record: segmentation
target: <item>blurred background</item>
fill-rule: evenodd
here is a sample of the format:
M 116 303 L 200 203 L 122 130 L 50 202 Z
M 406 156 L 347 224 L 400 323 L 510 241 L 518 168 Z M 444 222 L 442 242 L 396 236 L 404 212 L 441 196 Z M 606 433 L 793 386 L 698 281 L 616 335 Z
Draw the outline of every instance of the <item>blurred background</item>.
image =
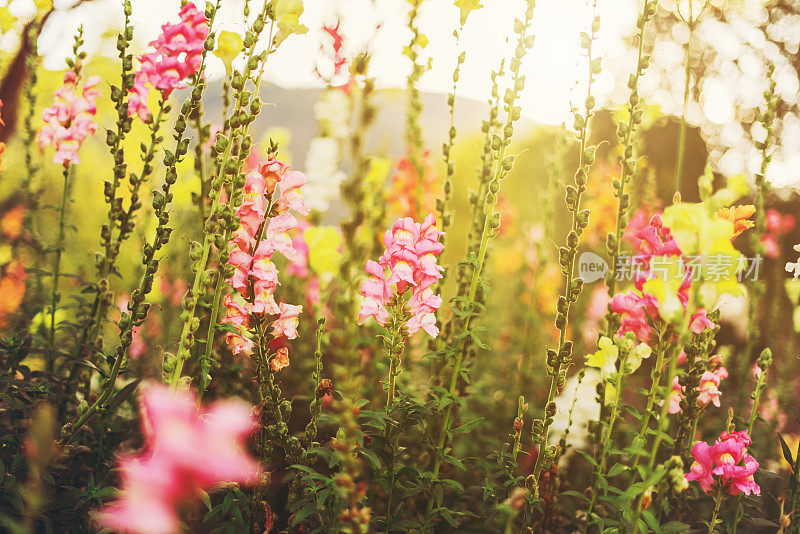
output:
M 756 119 L 764 104 L 768 65 L 773 65 L 778 100 L 775 147 L 765 175 L 773 187 L 766 206 L 779 217 L 769 234 L 772 246 L 760 269 L 767 291 L 757 313 L 763 345 L 771 346 L 782 366 L 775 379 L 779 386 L 766 402 L 772 407 L 797 397 L 795 380 L 800 287 L 788 288 L 784 264 L 797 258 L 792 246 L 800 241 L 795 222 L 800 184 L 800 0 L 680 1 L 662 0 L 643 44 L 652 61 L 639 86 L 646 110 L 639 147 L 639 169 L 632 186 L 634 214 L 640 224 L 673 199 L 681 116 L 686 118 L 686 148 L 679 189 L 684 200 L 698 200 L 697 179 L 710 163 L 718 184 L 740 172 L 752 181 L 763 160 L 756 146 L 767 135 Z M 544 349 L 552 343 L 554 306 L 563 282 L 553 253 L 567 232 L 561 183 L 570 180 L 578 162 L 571 129 L 573 104 L 579 105 L 585 96 L 586 62 L 581 54 L 580 33 L 591 23 L 591 8 L 582 0 L 538 0 L 534 17 L 535 46 L 521 67 L 527 81 L 521 99 L 522 114 L 512 150 L 518 157 L 500 195 L 501 229 L 489 256 L 492 291 L 482 323 L 490 349 L 477 349 L 475 378 L 473 411 L 497 426 L 499 431 L 482 433 L 471 446 L 495 450 L 489 441 L 509 430 L 520 391 L 533 400 L 545 398 Z M 344 156 L 332 173 L 320 172 L 315 147 L 323 117 L 345 132 L 326 135 L 345 140 L 352 122 L 347 110 L 337 123 L 335 92 L 321 77 L 331 59 L 331 27 L 344 39 L 341 52 L 348 63 L 361 53 L 370 54 L 369 76 L 376 78 L 376 119 L 365 133 L 365 152 L 374 158 L 388 221 L 406 214 L 401 195 L 410 173 L 404 136 L 408 98 L 406 83 L 412 65 L 403 50 L 411 38 L 406 0 L 305 0 L 301 22 L 309 31 L 289 38 L 269 60 L 262 92 L 266 105 L 256 124 L 256 157 L 264 158 L 269 138 L 280 143 L 280 158 L 309 173 L 308 196 L 353 169 Z M 33 127 L 62 81 L 65 57 L 70 55 L 74 32 L 83 23 L 88 57 L 85 73 L 102 76 L 98 134 L 84 144 L 72 187 L 64 267 L 71 285 L 64 293 L 78 302 L 83 282 L 95 279 L 94 256 L 106 211 L 102 186 L 111 165 L 102 127 L 112 127 L 116 117 L 108 99 L 109 85 L 118 81 L 115 42 L 121 23 L 121 6 L 111 0 L 0 0 L 0 94 L 7 170 L 0 175 L 0 263 L 7 276 L 15 255 L 13 241 L 28 238 L 17 227 L 27 148 L 21 135 L 28 100 L 23 94 L 27 73 L 25 57 L 35 43 L 44 57 L 37 85 Z M 481 122 L 487 118 L 493 71 L 507 53 L 514 23 L 525 7 L 519 0 L 484 0 L 459 32 L 459 10 L 451 0 L 425 0 L 417 24 L 428 41 L 418 62 L 429 66 L 420 79 L 423 141 L 428 148 L 425 180 L 430 211 L 440 192 L 441 148 L 450 127 L 447 100 L 458 55 L 465 54 L 455 105 L 453 220 L 443 263 L 450 266 L 463 257 L 470 210 L 467 193 L 474 187 L 482 147 Z M 616 122 L 628 96 L 627 82 L 636 60 L 634 33 L 639 1 L 600 0 L 597 51 L 604 67 L 592 88 L 600 109 L 592 125 L 593 143 L 598 144 L 598 160 L 589 179 L 586 203 L 592 214 L 581 246 L 602 256 L 617 212 L 610 181 L 619 174 Z M 172 220 L 177 230 L 167 250 L 152 299 L 156 309 L 141 328 L 139 376 L 157 375 L 161 349 L 177 341 L 174 326 L 189 270 L 188 245 L 200 235 L 201 223 L 191 199 L 199 184 L 191 156 L 180 164 Z M 51 208 L 61 197 L 61 169 L 33 147 L 40 169 L 31 185 L 39 210 L 30 214 L 37 243 L 54 243 L 56 230 Z M 577 356 L 594 350 L 599 322 L 607 309 L 603 284 L 587 285 L 570 326 Z M 134 53 L 140 54 L 179 10 L 179 0 L 133 0 Z M 144 209 L 134 235 L 123 245 L 116 290 L 120 307 L 140 277 L 140 248 L 155 224 L 149 209 Z M 723 306 L 719 353 L 744 344 L 747 312 L 745 298 Z M 204 119 L 212 124 L 222 120 L 221 92 L 227 69 L 221 60 L 210 55 Z M 0 328 L 42 330 L 42 309 L 8 310 L 0 294 Z M 318 222 L 338 225 L 349 213 L 346 198 L 316 200 Z M 590 379 L 576 409 L 575 445 L 579 448 L 588 418 L 597 417 Z M 243 0 L 225 0 L 218 29 L 244 32 Z M 287 392 L 308 378 L 311 358 L 298 358 L 284 375 Z M 313 353 L 313 319 L 304 317 L 297 355 Z M 725 388 L 732 393 L 749 377 L 749 362 L 737 361 Z M 137 120 L 125 150 L 134 155 L 150 131 Z M 45 22 L 38 43 L 29 41 L 27 29 L 37 9 Z M 283 286 L 290 302 L 303 302 L 305 281 Z M 800 426 L 772 419 L 773 427 L 800 441 Z M 576 385 L 573 377 L 558 400 L 561 411 L 572 400 Z M 158 164 L 148 189 L 159 186 L 164 174 Z M 753 254 L 744 238 L 735 244 L 747 255 Z M 236 366 L 219 371 L 236 375 Z M 148 190 L 142 203 L 149 208 Z

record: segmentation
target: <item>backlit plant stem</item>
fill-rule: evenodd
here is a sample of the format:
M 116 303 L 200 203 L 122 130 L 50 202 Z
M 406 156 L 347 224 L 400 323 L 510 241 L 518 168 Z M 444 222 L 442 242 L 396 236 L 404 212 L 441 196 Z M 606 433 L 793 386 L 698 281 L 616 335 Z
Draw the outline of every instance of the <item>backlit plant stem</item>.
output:
M 111 233 L 113 225 L 109 226 L 109 241 L 111 245 L 101 265 L 100 280 L 94 302 L 90 311 L 89 322 L 84 329 L 83 335 L 80 342 L 76 348 L 75 359 L 77 363 L 87 346 L 92 347 L 88 357 L 93 353 L 96 341 L 100 335 L 113 296 L 110 292 L 110 284 L 108 277 L 112 273 L 123 242 L 133 231 L 135 214 L 141 206 L 139 199 L 139 190 L 141 185 L 153 172 L 152 162 L 155 156 L 157 145 L 163 140 L 158 134 L 161 123 L 166 120 L 165 114 L 170 109 L 162 98 L 158 106 L 158 111 L 153 122 L 150 126 L 151 130 L 150 142 L 142 156 L 144 166 L 138 176 L 132 175 L 131 180 L 132 184 L 129 209 L 118 211 L 119 223 L 119 232 L 116 239 L 112 242 Z
M 575 277 L 575 258 L 581 234 L 588 223 L 589 211 L 580 209 L 582 194 L 585 190 L 589 171 L 595 160 L 595 147 L 588 146 L 589 127 L 593 114 L 595 103 L 592 93 L 592 84 L 596 75 L 600 72 L 599 58 L 595 59 L 592 54 L 592 46 L 599 28 L 599 18 L 597 14 L 597 0 L 592 3 L 592 20 L 590 34 L 582 34 L 582 46 L 586 51 L 588 67 L 587 95 L 584 104 L 584 114 L 575 113 L 575 128 L 578 132 L 579 144 L 579 163 L 574 185 L 566 188 L 566 206 L 573 216 L 565 247 L 559 247 L 559 261 L 562 273 L 566 277 L 564 292 L 558 299 L 555 325 L 559 332 L 559 341 L 556 350 L 547 349 L 547 364 L 550 381 L 547 400 L 544 405 L 544 420 L 534 420 L 534 439 L 540 445 L 533 472 L 533 488 L 529 488 L 535 495 L 538 491 L 538 480 L 548 455 L 548 445 L 549 429 L 556 411 L 555 399 L 559 386 L 563 383 L 562 366 L 571 362 L 572 342 L 566 339 L 567 328 L 571 306 L 577 299 L 582 287 L 582 280 Z M 555 451 L 551 449 L 552 454 L 549 460 L 555 459 Z
M 682 177 L 685 155 L 685 144 L 687 123 L 686 118 L 690 94 L 691 84 L 691 51 L 694 35 L 699 17 L 694 17 L 693 0 L 688 0 L 689 16 L 685 21 L 687 25 L 689 33 L 685 47 L 684 64 L 684 85 L 682 111 L 680 124 L 675 169 L 675 177 L 674 190 L 680 193 L 682 182 Z M 705 8 L 705 4 L 701 10 Z
M 600 479 L 605 477 L 605 469 L 608 450 L 619 410 L 625 362 L 624 358 L 621 360 L 614 385 L 615 389 L 615 393 L 609 420 L 606 431 L 601 443 L 598 465 L 594 475 L 594 481 L 587 513 L 586 522 L 583 529 L 583 534 L 587 533 L 592 522 L 592 515 L 596 503 L 599 490 Z
M 58 209 L 59 217 L 59 223 L 55 246 L 55 256 L 52 275 L 53 279 L 52 283 L 50 313 L 49 345 L 51 352 L 46 362 L 47 370 L 53 372 L 56 356 L 55 338 L 56 334 L 56 316 L 57 308 L 61 298 L 59 287 L 61 272 L 61 265 L 66 229 L 66 214 L 69 201 L 70 189 L 70 180 L 74 171 L 70 161 L 66 160 L 63 167 L 63 183 L 61 203 Z M 73 56 L 66 59 L 68 69 L 72 71 L 76 78 L 80 78 L 83 62 L 86 57 L 86 52 L 80 50 L 84 43 L 83 36 L 83 26 L 80 26 L 74 38 Z
M 454 352 L 455 359 L 448 389 L 448 395 L 453 397 L 461 372 L 461 367 L 466 350 L 466 339 L 469 335 L 471 320 L 475 312 L 473 308 L 477 306 L 476 296 L 486 257 L 490 238 L 499 226 L 499 216 L 494 213 L 500 183 L 506 176 L 513 166 L 513 156 L 506 157 L 506 152 L 510 145 L 515 121 L 519 119 L 520 108 L 514 105 L 524 85 L 524 76 L 520 74 L 521 61 L 527 50 L 533 46 L 533 36 L 526 35 L 533 20 L 534 1 L 528 1 L 524 22 L 518 20 L 515 29 L 518 35 L 518 42 L 510 69 L 512 76 L 511 85 L 505 94 L 504 101 L 506 106 L 507 116 L 502 138 L 494 134 L 492 141 L 492 150 L 496 152 L 494 175 L 488 186 L 485 203 L 483 227 L 479 248 L 464 307 L 468 314 L 462 323 L 458 335 L 455 339 L 456 344 Z M 436 447 L 433 470 L 434 481 L 438 478 L 445 447 L 450 431 L 453 403 L 449 403 L 445 409 L 441 428 Z M 428 499 L 428 517 L 433 505 L 432 499 Z
M 419 55 L 419 49 L 424 48 L 425 37 L 416 25 L 420 7 L 424 0 L 408 0 L 411 5 L 409 13 L 408 27 L 412 34 L 411 40 L 405 51 L 412 63 L 412 69 L 407 79 L 408 105 L 406 121 L 406 143 L 409 154 L 409 158 L 417 178 L 415 190 L 415 203 L 417 216 L 421 217 L 423 202 L 423 183 L 425 170 L 422 161 L 423 144 L 422 133 L 419 121 L 423 108 L 419 90 L 417 86 L 419 80 L 426 69 L 424 65 L 418 63 Z
M 642 416 L 642 420 L 640 429 L 635 439 L 635 443 L 640 444 L 636 449 L 641 449 L 645 446 L 650 419 L 650 414 L 655 404 L 655 399 L 657 395 L 660 384 L 664 363 L 664 358 L 668 347 L 666 341 L 667 330 L 661 330 L 656 327 L 657 337 L 657 344 L 655 349 L 656 355 L 656 361 L 651 373 L 651 386 L 647 397 L 645 409 Z M 633 458 L 631 469 L 634 479 L 636 476 L 636 470 L 642 456 L 637 452 Z M 663 401 L 667 402 L 668 398 Z
M 365 52 L 358 55 L 352 65 L 354 79 L 361 82 L 360 92 L 353 92 L 353 108 L 357 109 L 355 125 L 350 131 L 349 148 L 352 170 L 349 176 L 341 185 L 341 197 L 348 203 L 351 214 L 349 218 L 341 224 L 343 257 L 339 270 L 339 278 L 344 286 L 341 291 L 331 293 L 332 308 L 338 311 L 335 315 L 339 318 L 332 334 L 332 343 L 342 363 L 337 369 L 337 373 L 347 374 L 354 382 L 347 380 L 340 374 L 337 380 L 341 383 L 356 384 L 360 366 L 357 347 L 358 343 L 358 327 L 349 319 L 357 315 L 359 281 L 364 264 L 365 248 L 359 240 L 359 231 L 368 221 L 367 205 L 365 201 L 367 187 L 365 180 L 370 168 L 370 159 L 364 148 L 364 141 L 376 116 L 376 109 L 372 101 L 375 88 L 375 80 L 369 76 L 370 56 Z M 347 392 L 356 396 L 356 390 Z
M 132 12 L 131 2 L 127 0 L 123 3 L 124 17 L 123 31 L 117 36 L 117 47 L 121 65 L 120 86 L 111 88 L 111 98 L 115 105 L 116 115 L 116 131 L 107 133 L 106 143 L 114 160 L 112 180 L 104 182 L 104 199 L 108 206 L 107 221 L 102 225 L 100 244 L 103 250 L 97 266 L 99 276 L 95 299 L 84 334 L 84 339 L 77 349 L 76 359 L 80 357 L 87 342 L 93 345 L 103 322 L 108 305 L 110 284 L 108 280 L 109 275 L 114 272 L 114 264 L 119 251 L 119 244 L 126 232 L 119 224 L 123 218 L 122 199 L 116 195 L 127 172 L 127 165 L 125 160 L 124 141 L 132 126 L 132 119 L 129 114 L 128 96 L 134 82 L 133 59 L 128 50 L 133 37 L 133 30 L 130 19 Z M 120 229 L 120 237 L 115 248 L 113 234 L 118 225 Z M 137 195 L 131 197 L 131 206 L 136 205 Z M 87 339 L 87 331 L 92 333 Z
M 559 441 L 559 448 L 554 464 L 558 465 L 560 459 L 566 451 L 568 444 L 568 440 L 573 422 L 573 414 L 578 398 L 578 392 L 586 373 L 585 368 L 582 368 L 577 375 L 577 381 L 571 404 L 568 412 L 567 423 L 562 437 Z
M 49 339 L 49 345 L 51 349 L 55 350 L 56 316 L 57 307 L 60 301 L 59 285 L 61 270 L 61 264 L 65 235 L 66 213 L 69 194 L 69 184 L 72 171 L 71 165 L 65 164 L 63 171 L 63 184 L 61 202 L 59 208 L 59 223 L 57 236 L 55 246 L 55 257 L 53 265 L 50 316 Z M 56 355 L 52 354 L 48 361 L 48 368 L 52 369 Z
M 35 90 L 38 82 L 41 59 L 38 50 L 38 39 L 41 29 L 41 22 L 34 21 L 29 30 L 28 38 L 31 48 L 30 53 L 26 59 L 27 78 L 23 88 L 23 92 L 27 101 L 27 111 L 23 120 L 25 153 L 25 173 L 22 184 L 25 204 L 26 208 L 22 225 L 34 236 L 34 227 L 33 215 L 38 207 L 38 195 L 33 190 L 33 183 L 40 167 L 35 162 L 36 139 L 37 131 L 34 124 L 37 108 L 37 95 Z M 42 278 L 40 272 L 42 270 L 40 265 L 42 252 L 41 243 L 35 242 L 33 264 L 36 268 L 34 274 L 35 299 L 39 299 L 42 293 Z
M 447 237 L 447 233 L 451 220 L 450 206 L 452 191 L 452 179 L 455 173 L 455 162 L 452 154 L 455 144 L 457 132 L 455 126 L 455 103 L 456 93 L 461 67 L 465 60 L 465 52 L 460 52 L 453 73 L 453 83 L 452 90 L 447 97 L 447 102 L 449 121 L 448 139 L 442 146 L 442 152 L 444 167 L 444 174 L 442 182 L 442 198 L 437 200 L 442 235 L 441 240 L 444 245 Z M 456 39 L 456 48 L 459 44 L 462 26 L 454 32 Z M 444 277 L 440 282 L 444 281 Z
M 695 304 L 699 295 L 699 282 L 692 285 L 688 302 L 685 309 L 679 333 L 679 344 L 673 351 L 670 357 L 668 374 L 666 383 L 663 387 L 665 392 L 661 395 L 662 401 L 661 410 L 658 421 L 658 429 L 655 435 L 648 459 L 648 471 L 653 472 L 660 445 L 669 424 L 669 401 L 672 394 L 672 384 L 677 372 L 677 360 L 682 348 L 688 344 L 688 338 L 690 334 L 689 326 L 695 310 Z M 638 532 L 644 497 L 644 488 L 643 492 L 638 496 L 635 507 L 633 526 L 634 533 Z
M 201 254 L 196 263 L 195 279 L 184 300 L 183 327 L 169 384 L 172 388 L 176 387 L 181 376 L 184 363 L 189 359 L 194 342 L 194 331 L 199 327 L 199 321 L 196 316 L 196 308 L 203 283 L 210 255 L 212 240 L 215 235 L 213 232 L 205 231 Z M 252 103 L 247 101 L 250 94 L 245 88 L 246 83 L 255 67 L 252 60 L 257 60 L 255 49 L 260 34 L 264 27 L 269 2 L 265 2 L 262 12 L 249 32 L 251 38 L 245 59 L 245 67 L 238 86 L 233 88 L 237 90 L 236 100 L 232 116 L 240 114 L 248 103 L 261 105 L 258 99 L 262 69 L 256 79 Z M 233 130 L 225 151 L 216 180 L 224 180 L 224 175 L 229 174 L 237 177 L 241 168 L 231 160 L 236 135 L 246 136 L 250 125 L 255 118 L 254 114 L 243 117 L 244 124 Z M 206 226 L 212 224 L 212 218 L 216 217 L 221 198 L 222 188 L 221 184 L 212 201 Z M 270 46 L 261 59 L 262 64 L 266 59 L 272 50 L 272 40 Z M 274 28 L 274 20 L 269 23 Z
M 151 241 L 144 246 L 142 261 L 144 269 L 138 288 L 132 292 L 127 313 L 123 312 L 119 325 L 119 344 L 115 352 L 112 366 L 108 375 L 101 383 L 102 390 L 96 401 L 89 406 L 87 410 L 74 421 L 66 424 L 61 431 L 61 443 L 66 444 L 73 439 L 79 430 L 113 395 L 116 381 L 123 367 L 123 360 L 127 360 L 127 352 L 133 340 L 133 329 L 146 319 L 150 305 L 144 301 L 150 292 L 159 266 L 159 260 L 154 255 L 168 243 L 173 229 L 169 225 L 169 209 L 172 199 L 171 187 L 177 182 L 177 164 L 188 152 L 189 140 L 184 138 L 188 118 L 193 107 L 200 104 L 205 86 L 204 77 L 204 68 L 207 51 L 214 48 L 214 36 L 211 32 L 206 40 L 198 71 L 192 78 L 190 97 L 183 105 L 174 127 L 175 151 L 165 150 L 163 162 L 166 168 L 165 182 L 162 186 L 162 191 L 155 191 L 153 201 L 154 214 L 158 221 Z M 221 0 L 217 0 L 215 5 L 209 4 L 205 15 L 209 18 L 209 27 L 213 27 L 213 23 Z
M 627 225 L 627 215 L 630 208 L 630 196 L 625 191 L 625 187 L 632 179 L 636 172 L 636 161 L 634 157 L 634 147 L 637 137 L 636 133 L 642 121 L 642 112 L 639 108 L 640 100 L 638 89 L 640 79 L 648 65 L 650 58 L 643 53 L 645 30 L 648 21 L 654 16 L 656 9 L 656 0 L 644 0 L 641 12 L 637 21 L 638 34 L 637 38 L 638 42 L 636 68 L 628 83 L 630 91 L 627 109 L 628 123 L 619 121 L 617 132 L 620 137 L 623 152 L 620 163 L 621 169 L 619 180 L 613 180 L 614 194 L 618 200 L 615 231 L 609 238 L 608 248 L 610 249 L 611 263 L 607 280 L 608 292 L 609 297 L 613 297 L 616 292 L 617 272 L 621 249 L 623 233 Z M 606 335 L 612 335 L 611 317 L 607 319 L 609 324 Z
M 760 153 L 761 161 L 759 170 L 755 175 L 755 202 L 754 227 L 749 231 L 752 250 L 757 254 L 757 260 L 765 256 L 765 247 L 762 241 L 766 228 L 766 198 L 770 191 L 770 184 L 766 179 L 766 173 L 772 157 L 771 153 L 775 143 L 775 123 L 778 100 L 776 93 L 776 82 L 774 76 L 774 65 L 770 64 L 767 69 L 768 88 L 764 93 L 765 106 L 763 112 L 758 112 L 758 120 L 765 132 L 765 137 L 763 141 L 755 141 L 755 145 Z M 748 312 L 748 337 L 743 355 L 737 360 L 741 363 L 736 368 L 740 376 L 747 372 L 747 367 L 750 363 L 752 355 L 761 334 L 757 319 L 765 288 L 765 282 L 752 279 L 748 292 L 749 299 Z
M 757 362 L 758 367 L 761 371 L 757 376 L 756 387 L 752 395 L 753 401 L 753 405 L 748 423 L 748 435 L 752 436 L 756 418 L 758 415 L 758 408 L 761 396 L 766 385 L 767 371 L 772 362 L 772 352 L 769 348 L 763 350 Z M 744 515 L 743 500 L 742 493 L 736 496 L 735 514 L 730 526 L 732 534 L 736 534 L 739 523 Z
M 610 268 L 606 277 L 607 292 L 610 299 L 616 294 L 618 270 L 619 266 L 623 235 L 626 228 L 628 215 L 631 205 L 630 196 L 625 190 L 626 184 L 632 181 L 637 169 L 637 164 L 634 152 L 638 129 L 641 125 L 643 112 L 640 108 L 639 83 L 644 71 L 648 67 L 650 58 L 643 53 L 645 30 L 648 22 L 656 12 L 657 0 L 643 0 L 641 12 L 637 21 L 637 52 L 636 67 L 628 82 L 630 92 L 627 108 L 627 123 L 620 120 L 617 126 L 617 134 L 623 151 L 620 161 L 620 178 L 612 180 L 612 188 L 617 201 L 617 213 L 614 233 L 608 235 L 606 247 L 610 257 Z M 606 406 L 603 391 L 600 395 L 598 427 L 595 437 L 596 444 L 600 442 L 602 429 L 601 423 L 605 415 Z M 609 309 L 606 316 L 606 336 L 610 337 L 614 335 L 617 326 L 614 314 Z
M 224 247 L 220 252 L 215 284 L 211 304 L 209 322 L 206 337 L 206 343 L 204 351 L 199 358 L 201 368 L 198 389 L 198 399 L 201 398 L 210 383 L 210 372 L 214 341 L 217 327 L 221 301 L 227 286 L 225 271 L 230 254 Z M 249 144 L 250 140 L 247 129 L 245 129 L 238 146 L 238 157 L 236 165 L 239 169 L 243 166 L 249 154 L 242 147 Z M 230 240 L 233 224 L 225 226 L 221 241 L 226 247 Z M 255 82 L 256 87 L 260 87 L 260 82 L 263 76 L 266 61 L 262 61 L 258 75 Z M 270 197 L 265 214 L 271 214 L 274 207 L 274 199 Z M 277 147 L 271 144 L 268 159 L 274 158 L 277 154 Z M 259 231 L 259 240 L 262 239 L 268 221 L 264 221 Z M 224 164 L 217 168 L 218 178 L 220 169 L 225 168 Z M 272 35 L 273 25 L 270 29 L 270 42 L 272 42 Z M 226 115 L 225 120 L 226 124 L 231 121 Z M 236 225 L 238 225 L 238 219 L 233 215 Z M 256 102 L 258 97 L 256 96 L 252 102 Z M 232 138 L 230 143 L 235 142 Z

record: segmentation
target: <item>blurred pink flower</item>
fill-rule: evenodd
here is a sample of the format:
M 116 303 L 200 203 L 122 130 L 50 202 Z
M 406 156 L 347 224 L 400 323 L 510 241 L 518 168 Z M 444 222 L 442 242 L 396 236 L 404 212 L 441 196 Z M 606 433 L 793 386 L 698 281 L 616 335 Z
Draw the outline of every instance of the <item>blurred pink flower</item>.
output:
M 166 385 L 150 382 L 143 385 L 139 397 L 140 412 L 145 443 L 143 450 L 137 455 L 125 456 L 119 459 L 122 486 L 119 498 L 97 513 L 97 522 L 103 528 L 109 528 L 122 532 L 149 534 L 168 534 L 179 531 L 179 521 L 176 510 L 178 505 L 195 497 L 198 490 L 209 490 L 216 484 L 227 482 L 250 484 L 258 480 L 261 472 L 259 464 L 246 452 L 245 441 L 256 427 L 251 407 L 242 401 L 229 399 L 215 402 L 206 410 L 198 411 L 195 394 L 190 391 L 171 391 Z
M 62 165 L 76 164 L 80 163 L 78 151 L 85 139 L 96 131 L 97 125 L 94 120 L 96 112 L 96 100 L 100 95 L 97 86 L 100 82 L 100 78 L 96 76 L 87 79 L 82 88 L 78 91 L 79 78 L 74 70 L 67 70 L 64 77 L 63 85 L 56 91 L 53 105 L 43 110 L 42 117 L 45 123 L 37 135 L 37 140 L 41 149 L 52 144 L 57 149 L 53 161 Z
M 765 215 L 765 231 L 761 238 L 765 251 L 766 256 L 773 258 L 777 258 L 780 254 L 779 238 L 791 232 L 795 225 L 795 217 L 789 214 L 783 215 L 775 209 L 768 209 Z

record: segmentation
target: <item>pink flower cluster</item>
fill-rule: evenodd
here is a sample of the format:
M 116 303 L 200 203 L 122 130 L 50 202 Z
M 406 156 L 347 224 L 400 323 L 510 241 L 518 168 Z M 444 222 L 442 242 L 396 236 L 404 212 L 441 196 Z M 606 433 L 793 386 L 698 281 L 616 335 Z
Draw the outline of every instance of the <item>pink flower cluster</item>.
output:
M 274 293 L 278 284 L 278 269 L 272 260 L 275 253 L 279 252 L 289 260 L 294 261 L 300 257 L 287 233 L 298 226 L 298 221 L 289 213 L 290 209 L 302 215 L 308 215 L 309 211 L 299 190 L 307 182 L 304 173 L 289 170 L 288 165 L 274 158 L 260 165 L 258 169 L 247 173 L 243 201 L 236 212 L 241 224 L 231 238 L 229 264 L 236 268 L 229 282 L 236 292 L 226 296 L 224 301 L 227 312 L 222 322 L 232 326 L 236 332 L 227 332 L 227 341 L 235 354 L 252 354 L 255 345 L 248 335 L 252 315 L 278 315 L 277 319 L 272 322 L 272 336 L 293 339 L 297 337 L 297 328 L 302 306 L 275 302 Z
M 82 89 L 78 90 L 79 78 L 75 71 L 70 69 L 66 71 L 62 86 L 56 91 L 53 105 L 43 110 L 42 117 L 45 123 L 39 132 L 37 138 L 40 148 L 51 145 L 55 146 L 56 150 L 53 162 L 67 166 L 72 163 L 79 164 L 80 160 L 78 152 L 84 140 L 98 129 L 94 119 L 97 110 L 96 101 L 100 94 L 97 88 L 101 78 L 94 76 L 87 79 L 83 85 Z
M 704 492 L 709 493 L 714 485 L 731 495 L 736 495 L 740 493 L 760 495 L 760 488 L 755 482 L 753 476 L 760 464 L 752 456 L 748 455 L 746 447 L 751 444 L 751 440 L 746 430 L 732 433 L 724 431 L 713 445 L 698 441 L 692 447 L 691 452 L 695 460 L 685 477 L 687 481 L 697 481 Z
M 783 215 L 775 209 L 770 209 L 766 211 L 765 220 L 765 232 L 761 239 L 762 243 L 765 248 L 765 254 L 771 258 L 777 258 L 780 253 L 779 239 L 791 232 L 795 225 L 795 217 L 789 214 Z
M 182 503 L 196 497 L 198 489 L 209 490 L 216 484 L 227 482 L 247 484 L 256 482 L 260 476 L 260 465 L 246 451 L 245 441 L 256 427 L 251 407 L 242 401 L 229 399 L 216 402 L 202 412 L 198 411 L 195 395 L 190 391 L 172 391 L 165 385 L 147 382 L 142 388 L 139 399 L 145 446 L 139 454 L 122 456 L 119 461 L 122 490 L 119 498 L 100 511 L 96 518 L 100 526 L 122 532 L 148 534 L 169 534 L 181 531 L 176 508 Z
M 424 329 L 432 338 L 437 336 L 439 331 L 434 313 L 442 304 L 442 298 L 432 292 L 431 286 L 441 278 L 443 268 L 437 264 L 437 257 L 445 247 L 438 241 L 441 234 L 437 229 L 434 214 L 429 214 L 421 224 L 408 217 L 399 219 L 384 235 L 384 244 L 386 249 L 377 262 L 369 260 L 366 265 L 366 271 L 371 277 L 361 284 L 360 293 L 363 299 L 359 313 L 359 324 L 363 324 L 370 316 L 381 325 L 385 325 L 389 317 L 389 313 L 385 306 L 394 293 L 402 296 L 408 288 L 412 288 L 412 293 L 407 303 L 412 315 L 407 324 L 410 335 Z
M 148 120 L 151 114 L 147 104 L 150 90 L 148 83 L 161 92 L 164 98 L 168 98 L 173 90 L 183 88 L 183 81 L 198 72 L 201 65 L 204 43 L 209 34 L 209 20 L 197 8 L 193 2 L 184 5 L 180 12 L 181 23 L 175 24 L 166 24 L 162 26 L 162 34 L 148 45 L 156 50 L 150 53 L 143 54 L 139 59 L 141 66 L 135 77 L 129 100 L 129 111 L 131 116 L 137 115 L 143 120 Z
M 698 394 L 697 401 L 700 407 L 704 407 L 710 404 L 720 408 L 720 399 L 721 393 L 718 389 L 722 380 L 726 379 L 730 373 L 723 367 L 719 367 L 713 371 L 705 371 L 701 377 L 700 384 L 697 388 Z M 679 378 L 676 376 L 673 381 L 673 393 L 670 397 L 668 409 L 669 414 L 673 414 L 681 412 L 680 402 L 684 397 L 685 388 L 679 384 Z
M 618 331 L 619 336 L 631 331 L 641 342 L 649 342 L 652 331 L 648 319 L 656 319 L 658 315 L 658 302 L 655 297 L 642 291 L 645 282 L 657 275 L 651 271 L 650 260 L 654 257 L 672 256 L 681 257 L 682 253 L 677 243 L 671 235 L 669 229 L 663 225 L 659 214 L 655 214 L 648 225 L 635 233 L 638 243 L 639 254 L 633 258 L 633 264 L 642 267 L 634 272 L 634 283 L 637 291 L 629 290 L 626 294 L 620 293 L 614 295 L 609 304 L 612 311 L 621 315 L 621 325 Z M 692 332 L 699 333 L 716 325 L 708 319 L 705 309 L 701 309 L 692 315 L 689 325 Z M 692 275 L 691 270 L 687 269 L 686 275 L 678 292 L 678 297 L 685 308 L 688 304 Z

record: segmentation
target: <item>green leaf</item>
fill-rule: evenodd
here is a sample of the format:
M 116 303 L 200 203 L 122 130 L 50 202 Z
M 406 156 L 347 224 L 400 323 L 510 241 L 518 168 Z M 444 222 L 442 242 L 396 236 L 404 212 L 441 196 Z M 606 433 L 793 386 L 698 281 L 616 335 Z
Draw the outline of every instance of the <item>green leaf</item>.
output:
M 141 379 L 136 379 L 122 388 L 111 400 L 108 405 L 108 410 L 113 413 L 124 402 L 131 396 L 141 381 Z
M 626 466 L 622 464 L 618 463 L 617 463 L 610 469 L 607 476 L 612 477 L 616 476 L 620 474 L 626 470 Z
M 198 494 L 200 499 L 205 505 L 209 511 L 213 508 L 211 502 L 210 497 L 207 492 L 201 489 L 198 489 Z
M 597 467 L 597 463 L 593 457 L 588 453 L 585 451 L 581 450 L 577 450 L 577 452 L 583 456 L 592 466 Z
M 794 461 L 793 458 L 792 453 L 788 445 L 785 441 L 781 434 L 778 434 L 784 458 L 790 465 L 794 465 Z
M 375 452 L 368 449 L 360 449 L 359 451 L 362 456 L 366 459 L 373 471 L 378 472 L 381 466 L 381 461 Z
M 589 499 L 582 493 L 572 490 L 562 491 L 561 495 L 574 497 L 584 502 L 588 502 Z
M 453 429 L 452 431 L 454 434 L 459 433 L 467 433 L 471 431 L 483 422 L 484 417 L 481 417 L 476 419 L 469 422 L 463 424 Z
M 294 526 L 314 513 L 318 509 L 316 503 L 309 503 L 304 506 L 293 516 L 291 525 Z
M 454 528 L 458 528 L 458 524 L 454 519 L 450 510 L 442 507 L 438 509 L 438 511 L 442 517 L 450 525 Z

